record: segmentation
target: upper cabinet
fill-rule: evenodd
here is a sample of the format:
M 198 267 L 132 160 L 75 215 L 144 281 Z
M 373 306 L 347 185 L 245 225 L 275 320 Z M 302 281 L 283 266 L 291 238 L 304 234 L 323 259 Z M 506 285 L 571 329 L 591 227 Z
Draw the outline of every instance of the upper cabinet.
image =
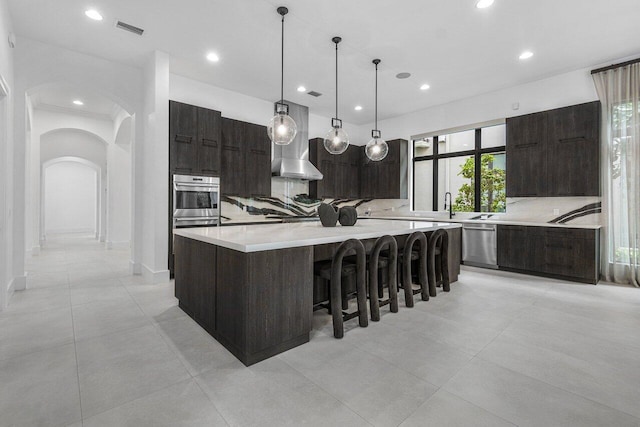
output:
M 310 160 L 324 175 L 322 181 L 310 181 L 310 195 L 315 198 L 382 199 L 396 199 L 407 198 L 407 140 L 388 140 L 389 152 L 386 158 L 377 162 L 370 161 L 365 155 L 363 146 L 350 145 L 345 153 L 338 155 L 329 154 L 324 147 L 322 137 L 310 140 Z
M 179 174 L 213 176 L 220 176 L 220 170 L 221 113 L 220 112 L 177 102 L 169 101 L 169 165 L 171 174 Z
M 245 197 L 250 198 L 271 196 L 271 144 L 265 126 L 230 119 L 222 118 L 221 171 L 221 191 L 223 195 Z
M 508 197 L 596 196 L 600 195 L 599 181 L 600 101 L 588 103 L 507 119 L 507 166 L 506 191 Z
M 337 199 L 344 198 L 359 198 L 359 192 L 360 180 L 359 167 L 361 160 L 361 155 L 362 147 L 350 145 L 344 153 L 337 155 L 333 155 L 325 150 L 322 137 L 310 140 L 309 145 L 310 152 L 309 159 L 320 171 L 323 175 L 323 179 L 318 181 L 310 181 L 310 195 L 318 199 L 329 198 Z

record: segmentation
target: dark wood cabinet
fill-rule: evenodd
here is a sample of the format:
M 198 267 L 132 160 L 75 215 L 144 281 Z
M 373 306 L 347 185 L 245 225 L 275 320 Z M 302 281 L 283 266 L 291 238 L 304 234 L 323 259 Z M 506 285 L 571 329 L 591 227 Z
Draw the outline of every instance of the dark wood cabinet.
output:
M 498 225 L 498 264 L 501 269 L 512 270 L 594 284 L 599 281 L 599 230 L 574 228 Z
M 506 189 L 507 197 L 600 196 L 599 179 L 600 101 L 588 103 L 537 113 L 507 119 L 507 168 Z
M 310 140 L 309 145 L 310 154 L 309 159 L 320 171 L 323 175 L 323 179 L 318 181 L 310 181 L 310 196 L 320 199 L 329 198 L 338 199 L 345 198 L 354 199 L 359 198 L 359 188 L 360 176 L 359 169 L 362 147 L 350 145 L 344 153 L 337 155 L 333 155 L 325 150 L 322 137 Z
M 324 148 L 322 137 L 310 140 L 310 160 L 324 175 L 323 180 L 310 182 L 310 196 L 320 199 L 326 198 L 371 199 L 398 199 L 407 197 L 407 166 L 406 159 L 407 141 L 403 140 L 388 141 L 389 147 L 389 153 L 384 160 L 377 162 L 370 161 L 364 153 L 364 147 L 351 145 L 344 154 L 336 155 L 329 154 Z
M 169 107 L 169 166 L 171 175 L 177 174 L 213 176 L 219 176 L 220 170 L 221 112 L 207 109 L 170 100 Z
M 266 127 L 223 117 L 222 121 L 221 170 L 221 191 L 223 195 L 254 198 L 271 196 L 271 143 L 266 132 Z

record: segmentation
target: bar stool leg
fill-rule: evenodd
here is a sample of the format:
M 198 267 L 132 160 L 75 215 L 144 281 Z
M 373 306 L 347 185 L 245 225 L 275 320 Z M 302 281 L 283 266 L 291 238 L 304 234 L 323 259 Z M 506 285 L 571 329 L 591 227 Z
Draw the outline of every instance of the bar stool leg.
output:
M 342 307 L 341 280 L 340 268 L 335 268 L 332 264 L 332 278 L 330 284 L 331 288 L 330 297 L 330 302 L 334 335 L 335 338 L 343 338 L 344 334 L 343 319 Z M 339 274 L 334 274 L 336 272 Z

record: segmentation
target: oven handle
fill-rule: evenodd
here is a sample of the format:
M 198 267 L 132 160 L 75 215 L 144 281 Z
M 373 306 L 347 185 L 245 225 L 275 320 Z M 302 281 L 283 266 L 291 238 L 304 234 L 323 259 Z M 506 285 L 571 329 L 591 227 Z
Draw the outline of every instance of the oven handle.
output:
M 198 187 L 205 188 L 218 189 L 220 185 L 210 185 L 203 183 L 174 183 L 174 187 L 176 188 L 181 187 Z
M 210 221 L 216 220 L 217 222 L 218 218 L 219 217 L 183 217 L 185 218 L 177 217 L 179 218 L 174 218 L 175 221 L 184 221 L 203 220 L 212 220 Z

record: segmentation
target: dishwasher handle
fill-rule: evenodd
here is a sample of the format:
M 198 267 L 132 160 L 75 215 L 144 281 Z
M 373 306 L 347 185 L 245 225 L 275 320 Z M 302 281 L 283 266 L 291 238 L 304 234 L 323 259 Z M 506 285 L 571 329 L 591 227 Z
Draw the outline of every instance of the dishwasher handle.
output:
M 473 230 L 491 232 L 495 232 L 496 230 L 495 226 L 490 228 L 474 227 L 463 226 L 463 229 L 468 230 Z

